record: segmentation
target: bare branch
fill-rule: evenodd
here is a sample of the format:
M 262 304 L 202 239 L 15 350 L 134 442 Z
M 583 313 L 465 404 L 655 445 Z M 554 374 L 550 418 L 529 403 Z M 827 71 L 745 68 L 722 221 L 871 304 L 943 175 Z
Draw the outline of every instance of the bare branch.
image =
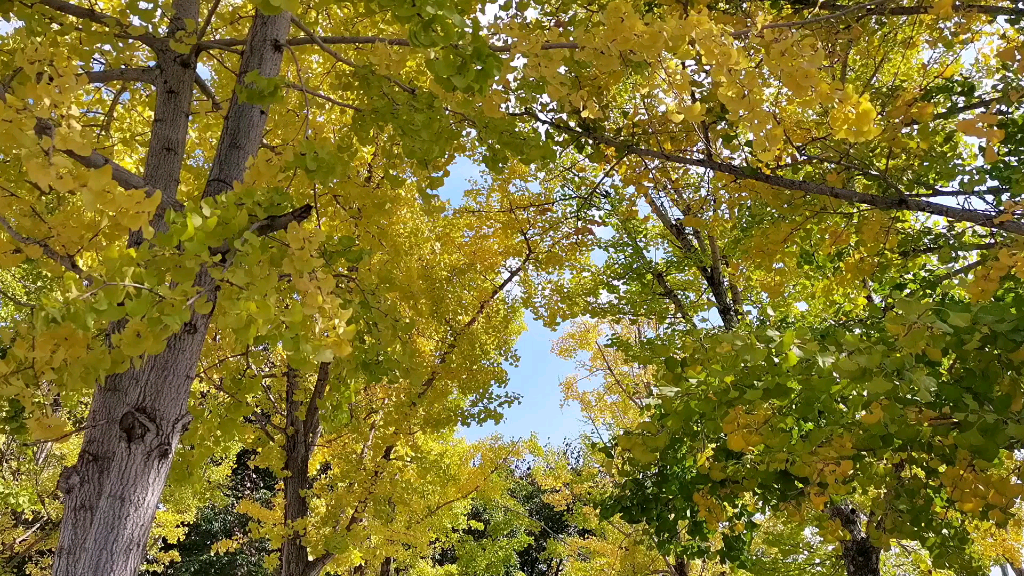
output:
M 154 49 L 163 47 L 167 41 L 150 34 L 134 35 L 121 33 L 120 29 L 126 27 L 123 22 L 111 15 L 86 7 L 62 0 L 39 0 L 35 2 L 24 2 L 26 6 L 33 7 L 37 5 L 41 5 L 63 14 L 102 25 L 114 31 L 118 37 L 137 41 Z
M 214 110 L 218 111 L 222 110 L 223 106 L 218 100 L 215 93 L 210 85 L 196 71 L 195 78 L 195 83 L 199 90 L 206 98 L 210 100 Z
M 299 19 L 293 15 L 291 18 L 292 23 L 302 31 L 314 43 L 338 61 L 352 68 L 357 68 L 357 64 L 353 61 L 341 55 L 332 49 L 315 33 Z M 386 75 L 381 75 L 404 91 L 410 94 L 415 94 L 416 90 L 400 81 L 391 77 Z
M 993 16 L 1019 16 L 1024 15 L 1024 9 L 1015 7 L 978 4 L 957 3 L 953 5 L 952 9 L 954 13 L 966 14 L 983 14 Z M 927 5 L 907 6 L 896 6 L 880 11 L 880 15 L 905 16 L 921 15 L 929 13 L 932 5 L 928 4 Z
M 100 84 L 118 81 L 147 83 L 148 84 L 155 84 L 158 74 L 158 69 L 151 67 L 132 67 L 128 68 L 117 68 L 101 70 L 97 70 L 85 72 L 85 75 L 90 83 L 95 83 Z
M 47 439 L 27 442 L 23 442 L 23 446 L 37 446 L 50 443 L 58 443 L 74 435 L 84 432 L 89 429 L 105 424 L 107 421 L 103 420 L 74 429 L 54 438 Z
M 313 205 L 307 204 L 280 215 L 270 216 L 254 223 L 248 230 L 257 236 L 265 236 L 287 228 L 292 223 L 300 223 L 307 219 L 312 213 L 313 209 Z M 212 255 L 224 255 L 232 252 L 233 248 L 230 241 L 225 241 L 221 246 L 209 249 Z
M 362 112 L 362 109 L 354 105 L 342 102 L 329 96 L 311 89 L 302 86 L 302 85 L 289 81 L 284 84 L 287 88 L 305 93 L 309 95 L 331 103 L 337 106 L 358 112 Z
M 950 109 L 934 115 L 932 120 L 939 120 L 950 119 L 958 117 L 965 112 L 983 108 L 987 108 L 996 102 L 998 98 L 994 97 L 980 100 L 973 102 L 967 103 L 961 106 Z
M 751 34 L 755 34 L 762 30 L 785 28 L 795 28 L 825 21 L 837 19 L 847 15 L 884 2 L 886 0 L 873 0 L 873 1 L 848 7 L 833 13 L 803 20 L 788 22 L 778 22 L 772 23 L 756 28 L 750 28 L 734 31 L 731 35 L 735 38 L 741 38 Z
M 292 47 L 315 45 L 322 47 L 321 45 L 371 45 L 382 44 L 390 46 L 407 47 L 413 47 L 409 39 L 372 36 L 307 36 L 288 39 L 287 44 Z M 222 38 L 197 43 L 201 49 L 208 50 L 236 48 L 245 45 L 244 39 L 230 38 Z M 572 50 L 579 49 L 579 43 L 571 41 L 541 43 L 540 50 L 548 50 L 567 49 Z M 510 44 L 489 44 L 490 50 L 497 53 L 511 53 L 515 45 Z

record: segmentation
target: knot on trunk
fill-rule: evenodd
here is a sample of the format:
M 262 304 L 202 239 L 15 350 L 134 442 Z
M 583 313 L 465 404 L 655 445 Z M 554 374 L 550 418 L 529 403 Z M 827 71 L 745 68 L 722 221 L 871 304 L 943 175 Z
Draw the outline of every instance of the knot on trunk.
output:
M 832 506 L 828 511 L 829 517 L 839 521 L 842 526 L 850 535 L 854 539 L 859 539 L 864 537 L 864 533 L 862 523 L 866 519 L 864 515 L 851 504 L 847 503 Z
M 872 543 L 862 524 L 869 518 L 851 504 L 844 503 L 831 507 L 828 511 L 829 516 L 839 521 L 846 532 L 850 535 L 850 539 L 842 541 L 842 553 L 848 576 L 878 576 L 880 572 L 880 559 L 881 549 Z
M 122 416 L 119 422 L 119 428 L 124 435 L 128 443 L 131 444 L 144 439 L 148 434 L 156 432 L 156 424 L 149 418 L 145 415 L 135 410 L 128 410 Z
M 57 488 L 59 492 L 66 496 L 70 494 L 80 484 L 80 477 L 76 466 L 72 465 L 64 469 L 59 475 L 57 483 Z

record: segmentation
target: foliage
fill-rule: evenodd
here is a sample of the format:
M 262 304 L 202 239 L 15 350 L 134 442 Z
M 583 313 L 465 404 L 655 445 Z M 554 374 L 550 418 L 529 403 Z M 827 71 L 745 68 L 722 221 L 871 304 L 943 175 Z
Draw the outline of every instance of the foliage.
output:
M 146 549 L 162 564 L 195 515 L 225 481 L 240 448 L 279 479 L 266 501 L 239 500 L 234 511 L 253 518 L 246 535 L 234 530 L 216 551 L 268 542 L 265 566 L 290 576 L 349 570 L 434 570 L 425 557 L 467 525 L 471 500 L 490 521 L 481 539 L 462 540 L 462 569 L 498 573 L 516 562 L 573 572 L 686 573 L 690 562 L 750 569 L 759 550 L 788 550 L 768 528 L 793 518 L 810 531 L 784 532 L 788 545 L 835 539 L 848 572 L 898 545 L 919 565 L 981 571 L 981 536 L 1011 525 L 1022 490 L 1014 451 L 1021 447 L 1020 282 L 1023 277 L 1024 53 L 1020 4 L 902 3 L 509 0 L 495 7 L 476 0 L 371 0 L 340 3 L 264 0 L 97 1 L 0 1 L 0 16 L 13 23 L 0 39 L 0 145 L 0 394 L 5 452 L 21 456 L 2 481 L 13 510 L 0 541 L 14 543 L 39 520 L 65 523 L 54 559 L 56 576 L 88 571 L 133 574 Z M 495 439 L 469 444 L 456 437 L 458 425 L 498 419 L 514 397 L 503 391 L 525 309 L 552 325 L 581 318 L 559 350 L 602 378 L 596 390 L 565 381 L 565 398 L 582 404 L 598 436 L 580 457 L 551 453 L 535 473 L 545 503 L 571 507 L 573 533 L 523 561 L 537 537 L 487 502 L 510 497 L 530 515 L 533 497 L 495 477 L 524 447 Z M 471 158 L 488 170 L 459 206 L 437 195 L 457 157 Z M 53 446 L 53 461 L 21 462 L 40 446 Z M 61 477 L 64 513 L 54 511 L 59 468 L 78 459 Z M 106 559 L 100 542 L 127 552 Z M 96 528 L 109 520 L 126 524 L 108 533 Z

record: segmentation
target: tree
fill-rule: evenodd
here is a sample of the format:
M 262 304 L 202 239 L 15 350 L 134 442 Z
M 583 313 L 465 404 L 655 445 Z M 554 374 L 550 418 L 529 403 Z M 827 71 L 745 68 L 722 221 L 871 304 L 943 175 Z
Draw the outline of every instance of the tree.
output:
M 812 8 L 800 3 L 507 3 L 482 22 L 482 2 L 385 0 L 349 6 L 180 0 L 154 5 L 112 0 L 89 6 L 59 0 L 29 0 L 0 6 L 19 23 L 3 40 L 1 128 L 14 136 L 0 143 L 4 179 L 0 226 L 4 266 L 37 267 L 47 277 L 38 293 L 3 298 L 30 310 L 32 321 L 7 328 L 4 397 L 22 397 L 27 419 L 43 441 L 66 434 L 51 412 L 56 392 L 70 412 L 88 412 L 77 463 L 61 477 L 65 503 L 55 574 L 133 574 L 140 562 L 176 450 L 191 418 L 187 409 L 198 368 L 253 348 L 266 330 L 278 339 L 259 351 L 293 376 L 292 396 L 308 409 L 321 364 L 346 356 L 354 336 L 344 323 L 351 297 L 335 278 L 361 263 L 344 222 L 389 219 L 389 199 L 404 203 L 415 190 L 427 214 L 446 167 L 457 154 L 474 155 L 497 176 L 495 192 L 482 194 L 480 231 L 494 242 L 474 254 L 489 278 L 524 254 L 521 237 L 497 227 L 511 220 L 539 223 L 561 242 L 538 251 L 536 263 L 549 274 L 521 278 L 522 291 L 550 322 L 590 312 L 689 321 L 708 291 L 721 324 L 730 331 L 801 302 L 816 320 L 843 310 L 843 303 L 882 296 L 870 285 L 905 281 L 964 299 L 947 281 L 971 274 L 970 294 L 982 301 L 1005 289 L 1004 275 L 1021 272 L 1020 147 L 1021 8 L 1008 4 L 826 4 Z M 601 224 L 630 233 L 612 238 L 611 279 L 580 262 Z M 516 181 L 547 179 L 539 191 L 517 189 Z M 651 247 L 670 248 L 670 259 L 652 258 Z M 553 246 L 573 250 L 567 261 Z M 969 63 L 960 47 L 974 45 Z
M 251 347 L 262 322 L 290 313 L 308 314 L 289 326 L 297 332 L 279 334 L 294 365 L 327 361 L 350 350 L 343 297 L 328 284 L 363 256 L 347 235 L 300 223 L 380 217 L 388 202 L 359 202 L 380 189 L 403 188 L 410 176 L 426 207 L 453 152 L 466 150 L 461 118 L 428 90 L 419 90 L 330 50 L 299 18 L 269 3 L 239 22 L 235 5 L 184 0 L 161 6 L 106 4 L 95 9 L 63 2 L 4 5 L 21 26 L 2 40 L 15 57 L 4 62 L 3 124 L 20 138 L 5 145 L 6 177 L 3 217 L 5 266 L 31 259 L 53 279 L 50 290 L 31 303 L 33 322 L 15 327 L 5 338 L 11 345 L 3 370 L 17 393 L 30 398 L 29 421 L 53 423 L 47 402 L 55 389 L 69 405 L 89 406 L 78 462 L 62 475 L 65 509 L 54 574 L 131 574 L 142 560 L 151 524 L 176 448 L 192 417 L 186 410 L 198 364 L 210 342 L 224 338 L 230 325 L 238 354 Z M 337 63 L 355 69 L 341 81 L 355 105 L 305 87 L 304 74 L 328 74 Z M 306 111 L 298 121 L 280 102 L 286 89 L 293 108 Z M 317 300 L 308 311 L 289 302 L 295 296 Z M 340 123 L 352 128 L 342 138 L 325 139 Z M 280 78 L 286 53 L 292 58 L 289 82 Z M 379 30 L 394 30 L 395 20 L 378 15 Z M 299 46 L 318 43 L 315 53 L 298 57 Z M 292 24 L 301 36 L 287 39 Z M 402 135 L 388 142 L 393 129 Z
M 967 420 L 1016 424 L 1012 401 L 1018 377 L 1013 355 L 1021 345 L 1013 320 L 1018 310 L 1019 243 L 1015 213 L 1020 195 L 1020 171 L 1016 168 L 1020 74 L 1017 37 L 994 31 L 1021 15 L 1011 6 L 919 8 L 848 6 L 831 15 L 800 19 L 802 8 L 792 5 L 794 21 L 729 29 L 673 44 L 683 25 L 665 26 L 673 12 L 613 2 L 602 16 L 616 25 L 623 54 L 664 42 L 686 57 L 636 58 L 638 71 L 581 67 L 571 69 L 579 83 L 567 98 L 580 112 L 566 112 L 567 103 L 545 104 L 527 116 L 580 143 L 581 155 L 605 164 L 564 179 L 573 192 L 562 200 L 588 209 L 596 223 L 607 227 L 606 264 L 565 288 L 591 316 L 654 322 L 648 341 L 634 346 L 628 337 L 611 342 L 642 368 L 663 361 L 671 377 L 658 377 L 654 420 L 617 442 L 628 461 L 622 499 L 605 511 L 651 525 L 667 553 L 703 556 L 727 517 L 734 527 L 720 544 L 722 557 L 739 560 L 748 547 L 746 497 L 777 503 L 833 483 L 830 472 L 794 470 L 788 463 L 806 447 L 817 446 L 830 427 L 857 438 L 859 394 L 892 401 L 889 409 L 956 409 L 954 398 L 978 395 L 990 402 Z M 842 549 L 850 574 L 875 573 L 888 538 L 930 539 L 935 562 L 971 560 L 950 552 L 970 541 L 964 515 L 920 509 L 921 532 L 908 531 L 885 501 L 857 501 L 840 491 L 822 518 L 847 534 Z M 893 495 L 927 499 L 904 481 L 929 461 L 945 471 L 982 469 L 985 479 L 969 487 L 996 486 L 991 519 L 1000 524 L 1018 494 L 1013 463 L 1007 456 L 1019 445 L 1011 435 L 995 434 L 984 450 L 976 452 L 962 439 L 966 463 L 958 462 L 947 442 L 961 435 L 938 432 L 947 446 L 920 445 L 921 463 L 888 460 L 887 429 L 870 465 L 896 468 L 877 477 L 835 459 L 839 477 Z M 801 334 L 838 356 L 857 352 L 862 336 L 876 349 L 901 357 L 932 334 L 931 317 L 944 324 L 948 312 L 955 323 L 930 348 L 932 368 L 874 364 L 858 376 L 907 382 L 918 372 L 953 397 L 934 395 L 930 383 L 892 392 L 875 380 L 866 390 L 829 361 L 794 348 L 787 334 Z M 786 422 L 793 406 L 826 413 L 827 402 L 835 402 L 835 421 L 790 421 L 792 444 L 780 441 L 778 452 L 746 443 L 743 433 Z M 982 60 L 963 64 L 952 41 L 979 42 L 971 23 L 1001 16 L 993 28 L 998 48 Z M 764 393 L 761 369 L 782 370 L 795 403 L 776 403 Z M 711 470 L 709 494 L 700 491 L 704 462 L 732 463 L 737 453 L 759 461 L 755 468 Z M 751 334 L 765 335 L 782 348 L 764 355 L 738 346 Z M 930 493 L 950 503 L 975 497 L 949 481 Z M 819 363 L 819 380 L 788 371 L 787 363 Z M 710 497 L 738 516 L 718 517 L 699 502 Z M 940 419 L 901 433 L 930 436 Z M 997 324 L 995 340 L 984 341 L 977 326 Z M 933 540 L 928 521 L 951 521 Z M 976 427 L 957 417 L 948 423 L 968 434 Z M 745 51 L 737 51 L 728 36 L 751 39 Z M 979 98 L 975 81 L 999 87 Z M 875 440 L 846 447 L 862 455 Z M 956 505 L 975 515 L 981 502 Z M 946 225 L 935 216 L 980 227 Z M 986 140 L 980 151 L 963 136 Z M 689 533 L 679 539 L 682 519 L 688 519 Z M 715 412 L 720 405 L 731 405 L 736 413 Z M 936 483 L 938 469 L 923 473 Z M 883 413 L 871 407 L 868 422 Z M 970 284 L 951 282 L 973 274 Z M 897 323 L 907 331 L 889 334 Z

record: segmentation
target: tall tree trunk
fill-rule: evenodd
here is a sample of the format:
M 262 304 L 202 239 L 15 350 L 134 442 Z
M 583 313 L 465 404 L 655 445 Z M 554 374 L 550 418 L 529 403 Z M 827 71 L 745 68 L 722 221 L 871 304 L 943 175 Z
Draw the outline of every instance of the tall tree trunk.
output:
M 308 520 L 309 506 L 305 491 L 310 488 L 309 473 L 310 446 L 308 442 L 310 435 L 305 429 L 303 420 L 300 413 L 302 403 L 297 397 L 300 377 L 295 370 L 289 369 L 287 373 L 286 408 L 285 469 L 286 473 L 284 480 L 284 495 L 285 501 L 284 520 L 289 533 L 282 545 L 281 558 L 281 576 L 304 576 L 310 563 L 308 547 L 303 542 L 306 530 L 293 528 L 294 523 Z
M 330 363 L 324 362 L 319 365 L 314 387 L 303 413 L 303 402 L 297 397 L 301 384 L 301 376 L 296 370 L 289 368 L 286 373 L 286 393 L 285 404 L 286 416 L 285 461 L 284 496 L 285 500 L 284 519 L 289 532 L 282 545 L 281 554 L 281 576 L 317 576 L 333 556 L 326 553 L 317 559 L 310 559 L 308 547 L 304 544 L 305 529 L 293 529 L 294 524 L 309 520 L 309 508 L 307 492 L 312 486 L 309 475 L 309 465 L 313 450 L 320 433 L 319 402 L 326 391 L 330 374 Z
M 59 486 L 65 497 L 65 511 L 54 564 L 54 576 L 131 576 L 136 574 L 144 557 L 150 529 L 178 442 L 190 420 L 187 402 L 211 317 L 193 311 L 189 321 L 169 339 L 165 350 L 122 373 L 110 375 L 96 388 L 78 461 L 61 475 Z M 148 185 L 160 190 L 166 197 L 175 198 L 188 135 L 188 126 L 196 64 L 192 55 L 180 55 L 168 50 L 158 52 L 157 104 L 145 172 Z M 246 162 L 258 149 L 268 114 L 263 107 L 241 103 L 233 98 L 203 197 L 215 196 L 243 178 Z M 240 68 L 240 79 L 250 70 L 259 70 L 263 76 L 272 77 L 279 73 L 290 14 L 270 16 L 259 13 L 254 18 Z M 179 0 L 174 3 L 175 16 L 169 29 L 171 35 L 188 20 L 198 20 L 198 1 Z M 216 287 L 208 272 L 200 270 L 194 283 L 215 301 Z M 158 231 L 165 229 L 162 213 L 153 224 Z M 134 233 L 128 242 L 138 244 L 141 238 Z
M 881 549 L 871 542 L 863 527 L 865 516 L 851 504 L 843 504 L 832 507 L 829 511 L 830 516 L 838 520 L 851 538 L 842 541 L 842 555 L 846 570 L 847 576 L 880 576 L 880 563 Z

